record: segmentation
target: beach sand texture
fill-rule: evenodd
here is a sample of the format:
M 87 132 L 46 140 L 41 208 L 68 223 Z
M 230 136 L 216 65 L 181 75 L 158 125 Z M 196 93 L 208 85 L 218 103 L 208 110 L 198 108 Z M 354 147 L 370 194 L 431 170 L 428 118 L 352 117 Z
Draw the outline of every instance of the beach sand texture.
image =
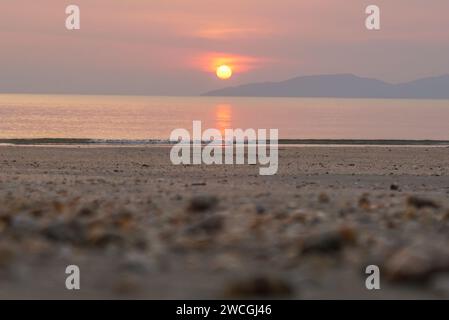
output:
M 279 170 L 276 176 L 258 176 L 258 165 L 175 166 L 170 163 L 168 146 L 105 147 L 95 146 L 48 147 L 1 146 L 0 154 L 0 298 L 264 298 L 387 298 L 449 298 L 449 147 L 328 147 L 280 147 Z M 81 267 L 81 290 L 71 292 L 65 288 L 65 267 L 72 263 Z M 381 272 L 381 290 L 368 291 L 365 287 L 365 267 L 372 264 L 379 265 Z

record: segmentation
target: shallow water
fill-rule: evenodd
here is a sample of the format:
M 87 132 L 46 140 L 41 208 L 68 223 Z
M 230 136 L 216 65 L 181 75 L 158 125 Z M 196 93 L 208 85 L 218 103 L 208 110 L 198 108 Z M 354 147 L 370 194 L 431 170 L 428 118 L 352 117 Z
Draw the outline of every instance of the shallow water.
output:
M 202 97 L 87 96 L 43 95 L 0 95 L 0 139 L 23 138 L 75 138 L 139 140 L 144 139 L 168 139 L 171 131 L 177 128 L 183 128 L 192 131 L 192 120 L 202 120 L 203 129 L 216 128 L 222 131 L 227 128 L 278 128 L 280 139 L 400 139 L 413 140 L 418 139 L 449 140 L 449 100 L 381 100 L 359 99 L 252 98 Z

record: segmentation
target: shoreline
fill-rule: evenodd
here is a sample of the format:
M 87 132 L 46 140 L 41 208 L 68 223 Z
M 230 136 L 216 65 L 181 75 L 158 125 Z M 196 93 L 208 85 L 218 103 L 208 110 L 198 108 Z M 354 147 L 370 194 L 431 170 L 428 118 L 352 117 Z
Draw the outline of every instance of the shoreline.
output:
M 41 145 L 112 145 L 116 146 L 125 145 L 171 145 L 176 144 L 166 139 L 100 139 L 78 138 L 34 138 L 30 139 L 26 138 L 16 138 L 12 139 L 0 139 L 0 146 L 5 145 L 24 145 L 28 146 Z M 384 146 L 449 146 L 449 140 L 429 140 L 425 139 L 421 140 L 403 139 L 280 139 L 278 145 L 306 145 L 317 146 L 321 145 L 336 146 Z

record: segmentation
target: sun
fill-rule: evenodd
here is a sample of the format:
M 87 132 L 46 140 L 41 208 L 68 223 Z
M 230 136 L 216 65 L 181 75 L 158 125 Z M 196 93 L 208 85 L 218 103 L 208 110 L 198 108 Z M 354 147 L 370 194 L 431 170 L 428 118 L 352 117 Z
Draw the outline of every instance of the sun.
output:
M 232 74 L 233 74 L 232 69 L 227 65 L 221 65 L 216 69 L 216 73 L 217 77 L 223 80 L 225 80 L 231 78 Z

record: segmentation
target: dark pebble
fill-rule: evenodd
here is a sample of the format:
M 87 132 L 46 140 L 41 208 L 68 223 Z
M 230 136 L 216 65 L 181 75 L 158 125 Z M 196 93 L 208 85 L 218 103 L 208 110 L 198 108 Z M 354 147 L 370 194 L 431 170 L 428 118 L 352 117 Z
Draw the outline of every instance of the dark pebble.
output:
M 224 217 L 220 215 L 214 215 L 208 217 L 197 223 L 188 228 L 187 231 L 189 233 L 195 233 L 204 232 L 209 234 L 218 232 L 223 229 L 224 223 Z
M 396 184 L 391 184 L 390 186 L 390 190 L 394 191 L 398 191 L 399 190 L 399 186 Z
M 188 208 L 191 211 L 197 211 L 195 212 L 201 211 L 199 212 L 204 211 L 212 209 L 217 206 L 218 202 L 218 198 L 214 196 L 208 195 L 200 195 L 192 198 L 190 201 Z
M 229 287 L 225 291 L 225 296 L 228 298 L 238 298 L 236 299 L 245 298 L 258 298 L 281 297 L 287 297 L 292 295 L 294 290 L 292 288 L 288 283 L 281 279 L 276 278 L 272 277 L 263 276 L 259 276 L 245 280 L 234 282 L 229 284 Z
M 436 208 L 434 209 L 440 208 L 439 204 L 438 204 L 432 200 L 428 199 L 421 198 L 414 196 L 412 196 L 407 199 L 407 204 L 414 207 L 419 209 L 422 208 L 428 207 L 431 208 Z
M 340 251 L 345 245 L 355 243 L 356 238 L 356 234 L 354 230 L 350 228 L 340 228 L 342 229 L 328 231 L 313 235 L 303 240 L 302 245 L 302 254 L 313 253 L 331 253 Z

